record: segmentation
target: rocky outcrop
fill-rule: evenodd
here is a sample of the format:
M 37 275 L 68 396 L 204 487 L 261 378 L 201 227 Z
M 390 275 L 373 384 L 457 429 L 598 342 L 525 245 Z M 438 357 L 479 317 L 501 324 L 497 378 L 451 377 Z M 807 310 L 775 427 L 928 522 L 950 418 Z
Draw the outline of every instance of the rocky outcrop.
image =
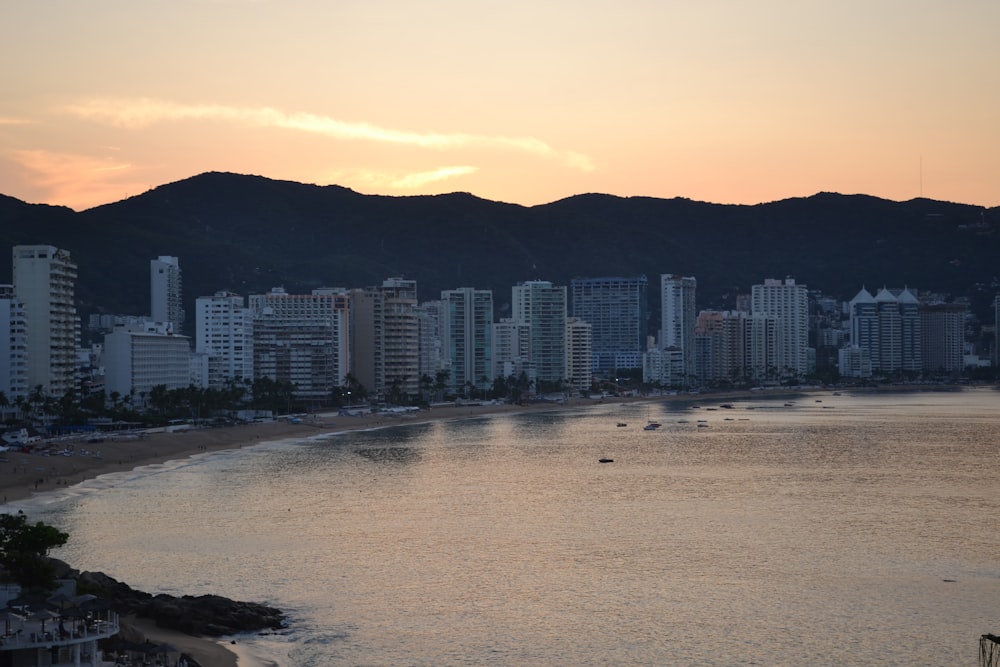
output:
M 215 595 L 187 596 L 177 597 L 165 594 L 153 595 L 135 589 L 100 572 L 77 572 L 68 568 L 67 577 L 76 579 L 78 592 L 95 594 L 109 602 L 111 608 L 123 616 L 133 614 L 138 617 L 151 619 L 160 627 L 172 629 L 189 634 L 214 637 L 284 628 L 284 615 L 280 610 L 257 603 L 237 601 Z

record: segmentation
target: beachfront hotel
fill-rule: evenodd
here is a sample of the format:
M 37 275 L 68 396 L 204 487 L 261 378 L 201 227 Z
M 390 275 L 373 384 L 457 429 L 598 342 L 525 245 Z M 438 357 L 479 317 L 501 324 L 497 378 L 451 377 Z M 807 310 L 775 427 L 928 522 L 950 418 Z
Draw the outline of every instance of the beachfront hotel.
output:
M 13 278 L 14 294 L 23 305 L 28 334 L 26 338 L 27 382 L 29 387 L 41 386 L 45 395 L 60 397 L 76 389 L 76 354 L 79 338 L 79 326 L 74 298 L 77 268 L 68 251 L 45 245 L 13 247 Z

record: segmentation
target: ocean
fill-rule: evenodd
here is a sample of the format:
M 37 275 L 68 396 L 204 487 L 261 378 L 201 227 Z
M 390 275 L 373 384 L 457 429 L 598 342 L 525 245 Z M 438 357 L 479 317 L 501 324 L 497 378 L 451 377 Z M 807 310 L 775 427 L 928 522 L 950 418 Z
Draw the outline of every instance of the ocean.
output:
M 25 511 L 70 532 L 70 542 L 54 555 L 82 570 L 99 570 L 149 593 L 215 594 L 277 606 L 289 614 L 287 630 L 237 639 L 242 649 L 277 667 L 379 666 L 828 665 L 977 665 L 979 635 L 1000 632 L 1000 393 L 987 388 L 955 392 L 807 394 L 781 398 L 753 395 L 723 404 L 709 395 L 642 404 L 608 401 L 585 408 L 400 425 L 391 428 L 263 444 L 108 476 L 32 502 Z

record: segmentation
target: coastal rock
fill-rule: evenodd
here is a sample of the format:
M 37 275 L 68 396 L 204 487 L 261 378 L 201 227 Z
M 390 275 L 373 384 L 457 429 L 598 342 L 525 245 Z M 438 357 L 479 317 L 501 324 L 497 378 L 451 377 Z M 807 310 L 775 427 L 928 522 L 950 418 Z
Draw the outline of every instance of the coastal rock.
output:
M 197 636 L 209 636 L 214 637 L 284 628 L 284 614 L 278 609 L 257 603 L 238 601 L 215 595 L 187 596 L 177 597 L 165 594 L 152 595 L 135 589 L 100 572 L 77 572 L 69 568 L 66 574 L 77 581 L 78 591 L 93 593 L 109 601 L 111 608 L 123 616 L 133 614 L 138 617 L 152 619 L 157 626 L 171 629 Z

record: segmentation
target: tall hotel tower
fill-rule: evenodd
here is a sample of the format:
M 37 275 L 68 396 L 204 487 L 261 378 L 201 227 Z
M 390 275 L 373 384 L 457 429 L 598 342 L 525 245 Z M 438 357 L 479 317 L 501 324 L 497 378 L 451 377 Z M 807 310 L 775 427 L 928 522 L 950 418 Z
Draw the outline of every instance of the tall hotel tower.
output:
M 13 251 L 13 278 L 15 295 L 23 304 L 27 330 L 27 378 L 29 389 L 38 386 L 49 396 L 60 397 L 75 388 L 75 362 L 79 326 L 74 301 L 74 294 L 77 266 L 70 258 L 69 252 L 50 246 L 14 246 Z
M 783 281 L 776 279 L 766 279 L 763 284 L 753 285 L 751 295 L 751 315 L 758 317 L 773 318 L 775 322 L 775 338 L 773 370 L 780 374 L 793 373 L 800 376 L 808 373 L 808 296 L 806 284 L 796 284 L 794 278 L 787 278 Z
M 685 382 L 692 380 L 697 374 L 697 363 L 695 347 L 695 334 L 697 322 L 697 312 L 695 303 L 696 279 L 672 274 L 661 274 L 661 328 L 659 349 L 663 350 L 671 348 L 681 351 Z
M 567 295 L 565 286 L 555 286 L 549 281 L 528 281 L 513 287 L 512 293 L 513 309 L 513 319 L 527 327 L 529 358 L 535 369 L 537 379 L 542 382 L 560 383 L 567 379 Z
M 450 371 L 450 390 L 454 393 L 462 392 L 469 385 L 481 391 L 490 387 L 494 378 L 493 349 L 493 302 L 492 291 L 469 288 L 460 288 L 441 292 L 441 300 L 444 315 L 442 330 L 443 346 L 443 356 Z
M 179 333 L 185 319 L 182 302 L 182 289 L 181 272 L 177 257 L 161 256 L 156 259 L 150 261 L 151 296 L 151 319 L 155 322 L 171 323 L 175 332 Z
M 647 276 L 629 278 L 619 277 L 587 278 L 575 278 L 570 282 L 571 315 L 591 324 L 591 345 L 593 360 L 593 369 L 599 371 L 610 371 L 621 368 L 642 368 L 641 356 L 645 349 L 647 306 Z

